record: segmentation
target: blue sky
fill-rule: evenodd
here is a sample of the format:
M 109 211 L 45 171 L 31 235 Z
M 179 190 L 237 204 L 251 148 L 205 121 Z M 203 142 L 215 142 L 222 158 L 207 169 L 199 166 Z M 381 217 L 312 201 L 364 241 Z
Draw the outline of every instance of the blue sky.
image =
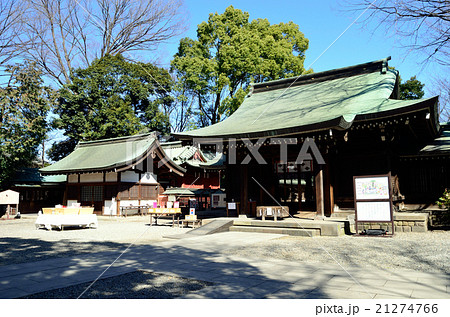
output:
M 357 18 L 360 13 L 346 11 L 339 6 L 342 0 L 336 1 L 321 0 L 315 1 L 299 0 L 295 1 L 289 0 L 268 1 L 242 0 L 237 1 L 227 0 L 185 0 L 186 16 L 188 20 L 188 30 L 180 36 L 172 39 L 169 43 L 160 46 L 155 55 L 149 56 L 149 61 L 157 58 L 163 67 L 168 67 L 173 56 L 177 51 L 179 40 L 184 37 L 196 38 L 197 25 L 208 19 L 210 13 L 223 13 L 229 4 L 250 14 L 250 19 L 265 18 L 272 24 L 293 21 L 309 40 L 309 48 L 306 52 L 305 67 L 309 67 L 314 60 Z M 366 28 L 362 28 L 360 23 L 352 25 L 345 34 L 316 61 L 312 67 L 315 72 L 323 71 L 381 59 L 391 56 L 392 58 L 389 64 L 399 70 L 403 81 L 415 75 L 425 85 L 426 97 L 431 97 L 427 90 L 431 85 L 431 77 L 433 73 L 445 71 L 429 64 L 424 68 L 417 60 L 415 54 L 408 54 L 405 49 L 400 48 L 399 37 L 387 35 L 383 27 L 374 31 L 376 25 L 373 23 Z M 361 22 L 367 16 L 367 11 L 358 22 Z
M 309 48 L 306 52 L 305 68 L 309 66 L 361 13 L 345 11 L 340 6 L 341 1 L 304 1 L 298 0 L 258 1 L 250 0 L 228 1 L 185 0 L 185 4 L 189 21 L 189 28 L 186 33 L 172 41 L 160 50 L 163 62 L 167 65 L 177 50 L 178 41 L 183 37 L 196 38 L 197 25 L 207 20 L 210 13 L 223 13 L 229 4 L 250 14 L 250 20 L 258 18 L 267 18 L 271 24 L 293 21 L 309 40 Z M 413 54 L 407 54 L 407 50 L 400 47 L 398 36 L 386 34 L 385 29 L 381 27 L 374 31 L 376 26 L 374 22 L 364 29 L 360 23 L 353 24 L 347 32 L 315 62 L 312 68 L 316 72 L 377 60 L 391 56 L 392 58 L 389 64 L 399 70 L 403 80 L 408 79 L 414 75 L 429 87 L 431 83 L 430 74 L 437 71 L 431 64 L 426 67 L 417 62 L 417 57 Z M 368 15 L 367 11 L 358 22 L 362 21 Z

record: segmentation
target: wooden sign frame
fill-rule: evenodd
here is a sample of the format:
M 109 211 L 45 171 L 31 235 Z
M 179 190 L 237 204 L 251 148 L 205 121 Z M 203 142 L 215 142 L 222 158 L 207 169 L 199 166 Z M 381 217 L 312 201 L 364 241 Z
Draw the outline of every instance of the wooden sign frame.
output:
M 358 222 L 373 223 L 391 223 L 391 236 L 394 235 L 393 204 L 392 199 L 392 195 L 391 172 L 387 174 L 356 176 L 353 177 L 354 200 L 355 208 L 355 225 L 356 235 L 359 235 L 358 226 Z M 369 183 L 373 185 L 366 193 L 363 187 Z M 385 185 L 387 181 L 387 191 L 380 185 Z

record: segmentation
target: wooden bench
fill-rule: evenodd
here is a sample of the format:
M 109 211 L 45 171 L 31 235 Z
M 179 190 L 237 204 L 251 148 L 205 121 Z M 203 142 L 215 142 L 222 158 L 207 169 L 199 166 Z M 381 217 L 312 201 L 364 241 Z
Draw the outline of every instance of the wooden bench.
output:
M 257 206 L 256 215 L 258 217 L 262 217 L 263 222 L 264 221 L 266 216 L 267 217 L 274 217 L 274 221 L 277 221 L 277 218 L 280 218 L 289 217 L 289 207 L 285 206 Z
M 181 208 L 150 208 L 148 209 L 148 213 L 150 216 L 150 225 L 152 225 L 153 221 L 153 216 L 155 216 L 155 225 L 159 225 L 157 223 L 158 218 L 165 215 L 170 216 L 172 216 L 172 227 L 176 226 L 175 225 L 175 215 L 177 218 L 177 223 L 179 223 L 179 217 L 181 214 Z
M 201 219 L 182 219 L 180 220 L 179 221 L 179 227 L 181 221 L 181 227 L 188 227 L 191 222 L 193 228 L 200 227 L 201 225 Z

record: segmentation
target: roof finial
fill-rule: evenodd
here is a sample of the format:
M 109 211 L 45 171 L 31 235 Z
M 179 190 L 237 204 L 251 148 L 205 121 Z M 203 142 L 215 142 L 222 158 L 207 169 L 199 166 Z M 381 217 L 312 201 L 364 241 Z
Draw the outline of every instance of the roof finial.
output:
M 383 60 L 381 73 L 383 74 L 387 74 L 386 73 L 388 69 L 388 62 L 391 58 L 391 56 L 388 56 L 387 58 Z

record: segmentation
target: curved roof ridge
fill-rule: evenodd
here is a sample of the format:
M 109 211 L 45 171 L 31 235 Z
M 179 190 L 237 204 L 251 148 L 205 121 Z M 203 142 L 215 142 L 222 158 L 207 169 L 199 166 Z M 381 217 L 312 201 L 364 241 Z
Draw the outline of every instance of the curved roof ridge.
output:
M 89 141 L 80 141 L 77 145 L 77 147 L 82 146 L 87 146 L 103 144 L 107 144 L 118 143 L 126 141 L 132 141 L 139 140 L 147 138 L 156 138 L 156 134 L 155 132 L 151 132 L 149 133 L 141 134 L 137 134 L 129 136 L 117 137 L 104 139 Z
M 388 69 L 388 61 L 392 58 L 389 56 L 387 58 L 351 66 L 314 73 L 308 74 L 265 82 L 251 84 L 251 90 L 250 94 L 275 89 L 279 89 L 285 87 L 295 86 L 328 80 L 337 79 L 337 78 L 353 76 L 378 71 L 384 74 Z

